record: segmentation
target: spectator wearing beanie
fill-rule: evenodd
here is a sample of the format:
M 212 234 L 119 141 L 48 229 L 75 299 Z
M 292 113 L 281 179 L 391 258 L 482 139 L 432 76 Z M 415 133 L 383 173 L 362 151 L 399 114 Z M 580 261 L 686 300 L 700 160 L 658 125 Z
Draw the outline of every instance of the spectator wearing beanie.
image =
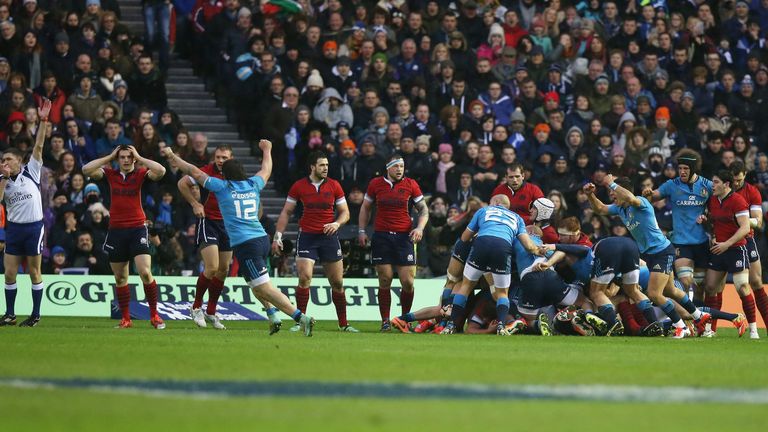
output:
M 330 130 L 335 130 L 338 123 L 343 122 L 347 124 L 352 124 L 354 120 L 352 110 L 349 105 L 345 103 L 338 91 L 333 86 L 325 89 L 321 95 L 320 101 L 313 111 L 313 116 L 316 120 L 324 122 Z
M 477 59 L 487 59 L 494 66 L 502 56 L 502 52 L 505 45 L 505 38 L 504 31 L 499 23 L 493 23 L 490 28 L 487 41 L 480 46 L 477 51 Z
M 452 160 L 453 156 L 453 147 L 448 143 L 443 143 L 438 146 L 438 159 L 436 165 L 437 171 L 435 187 L 435 192 L 442 193 L 448 193 L 448 185 L 449 181 L 447 177 L 447 173 L 456 166 L 455 162 Z
M 504 93 L 502 86 L 500 82 L 491 82 L 488 87 L 488 91 L 480 95 L 479 99 L 483 104 L 485 108 L 485 112 L 490 113 L 494 116 L 498 124 L 507 126 L 512 122 L 510 117 L 515 108 L 512 98 L 508 95 Z

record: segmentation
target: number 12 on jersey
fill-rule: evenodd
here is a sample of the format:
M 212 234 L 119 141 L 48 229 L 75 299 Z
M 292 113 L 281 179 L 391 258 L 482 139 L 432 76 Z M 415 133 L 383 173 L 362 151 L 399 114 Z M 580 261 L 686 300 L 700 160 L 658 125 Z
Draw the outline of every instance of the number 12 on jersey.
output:
M 258 207 L 255 199 L 250 199 L 248 200 L 234 200 L 235 209 L 236 213 L 236 217 L 241 219 L 248 220 L 258 220 Z

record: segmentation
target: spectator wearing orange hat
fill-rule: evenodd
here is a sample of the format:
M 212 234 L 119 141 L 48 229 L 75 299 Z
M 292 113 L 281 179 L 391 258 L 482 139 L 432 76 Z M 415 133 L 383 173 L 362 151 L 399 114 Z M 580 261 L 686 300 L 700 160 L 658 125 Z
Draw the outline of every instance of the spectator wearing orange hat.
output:
M 528 140 L 519 147 L 518 156 L 518 161 L 533 161 L 538 155 L 540 148 L 551 145 L 550 136 L 551 128 L 547 123 L 541 122 L 534 127 L 533 132 L 533 140 Z
M 358 166 L 359 162 L 357 154 L 357 147 L 354 141 L 350 139 L 344 139 L 339 146 L 339 156 L 329 159 L 329 176 L 338 180 L 341 184 L 344 190 L 348 190 L 355 185 L 359 185 L 358 178 L 359 171 Z
M 529 117 L 529 123 L 533 126 L 541 123 L 545 123 L 549 120 L 549 113 L 560 110 L 560 96 L 558 92 L 554 91 L 549 91 L 544 94 L 543 105 L 535 109 Z
M 666 161 L 677 149 L 682 148 L 684 143 L 677 141 L 681 140 L 681 136 L 675 127 L 671 122 L 671 114 L 669 108 L 662 106 L 657 109 L 655 113 L 655 130 L 650 141 L 657 142 L 661 150 L 661 154 Z

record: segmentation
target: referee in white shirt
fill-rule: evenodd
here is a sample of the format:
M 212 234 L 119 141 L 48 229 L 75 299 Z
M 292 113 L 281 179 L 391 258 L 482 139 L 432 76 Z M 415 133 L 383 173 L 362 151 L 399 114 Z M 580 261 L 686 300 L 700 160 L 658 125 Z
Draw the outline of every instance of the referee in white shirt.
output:
M 22 165 L 25 155 L 16 148 L 9 149 L 3 154 L 0 169 L 0 199 L 5 201 L 7 211 L 6 246 L 4 259 L 5 271 L 5 285 L 6 313 L 0 319 L 0 326 L 15 325 L 16 319 L 14 307 L 17 290 L 16 280 L 18 269 L 23 259 L 27 258 L 27 267 L 32 284 L 33 312 L 20 326 L 33 327 L 40 321 L 40 308 L 43 292 L 43 283 L 41 273 L 41 262 L 44 237 L 43 214 L 40 186 L 43 147 L 49 125 L 47 121 L 51 106 L 50 101 L 46 99 L 42 108 L 38 109 L 40 123 L 31 157 L 26 165 Z

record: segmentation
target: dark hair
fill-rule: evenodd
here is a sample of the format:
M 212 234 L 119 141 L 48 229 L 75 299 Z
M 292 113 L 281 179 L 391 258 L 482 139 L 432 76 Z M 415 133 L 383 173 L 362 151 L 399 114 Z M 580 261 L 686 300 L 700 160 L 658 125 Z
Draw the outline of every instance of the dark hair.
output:
M 507 167 L 507 172 L 511 172 L 517 170 L 518 170 L 522 173 L 520 174 L 524 173 L 524 169 L 525 170 L 522 164 L 518 162 L 514 162 Z
M 722 141 L 724 139 L 724 135 L 722 132 L 718 131 L 712 131 L 708 133 L 707 137 L 707 141 L 713 141 L 718 140 Z
M 105 126 L 111 124 L 115 124 L 119 126 L 121 126 L 120 121 L 119 121 L 115 118 L 110 118 L 105 121 Z
M 328 157 L 323 151 L 317 150 L 310 153 L 307 159 L 308 166 L 310 167 L 316 165 L 320 159 L 328 159 Z
M 248 178 L 244 168 L 242 164 L 236 159 L 229 159 L 223 164 L 222 169 L 222 173 L 226 180 L 235 181 L 240 181 L 245 180 Z
M 730 167 L 730 171 L 734 176 L 738 174 L 745 173 L 745 175 L 748 171 L 745 164 L 740 160 L 736 160 L 731 163 Z
M 13 147 L 11 147 L 2 152 L 5 154 L 10 154 L 14 156 L 20 160 L 23 160 L 25 155 L 22 151 L 17 148 Z
M 631 180 L 629 178 L 625 177 L 620 177 L 622 178 L 615 179 L 614 182 L 621 187 L 631 192 L 635 191 L 634 190 L 633 184 Z
M 731 188 L 733 184 L 733 175 L 731 171 L 727 169 L 721 169 L 716 172 L 713 177 L 717 177 L 724 183 L 728 183 Z
M 233 149 L 231 145 L 227 144 L 220 144 L 215 148 L 214 153 L 218 151 L 227 151 L 231 153 L 233 153 Z M 181 128 L 177 133 L 177 135 L 182 132 Z M 184 132 L 188 133 L 185 129 Z

